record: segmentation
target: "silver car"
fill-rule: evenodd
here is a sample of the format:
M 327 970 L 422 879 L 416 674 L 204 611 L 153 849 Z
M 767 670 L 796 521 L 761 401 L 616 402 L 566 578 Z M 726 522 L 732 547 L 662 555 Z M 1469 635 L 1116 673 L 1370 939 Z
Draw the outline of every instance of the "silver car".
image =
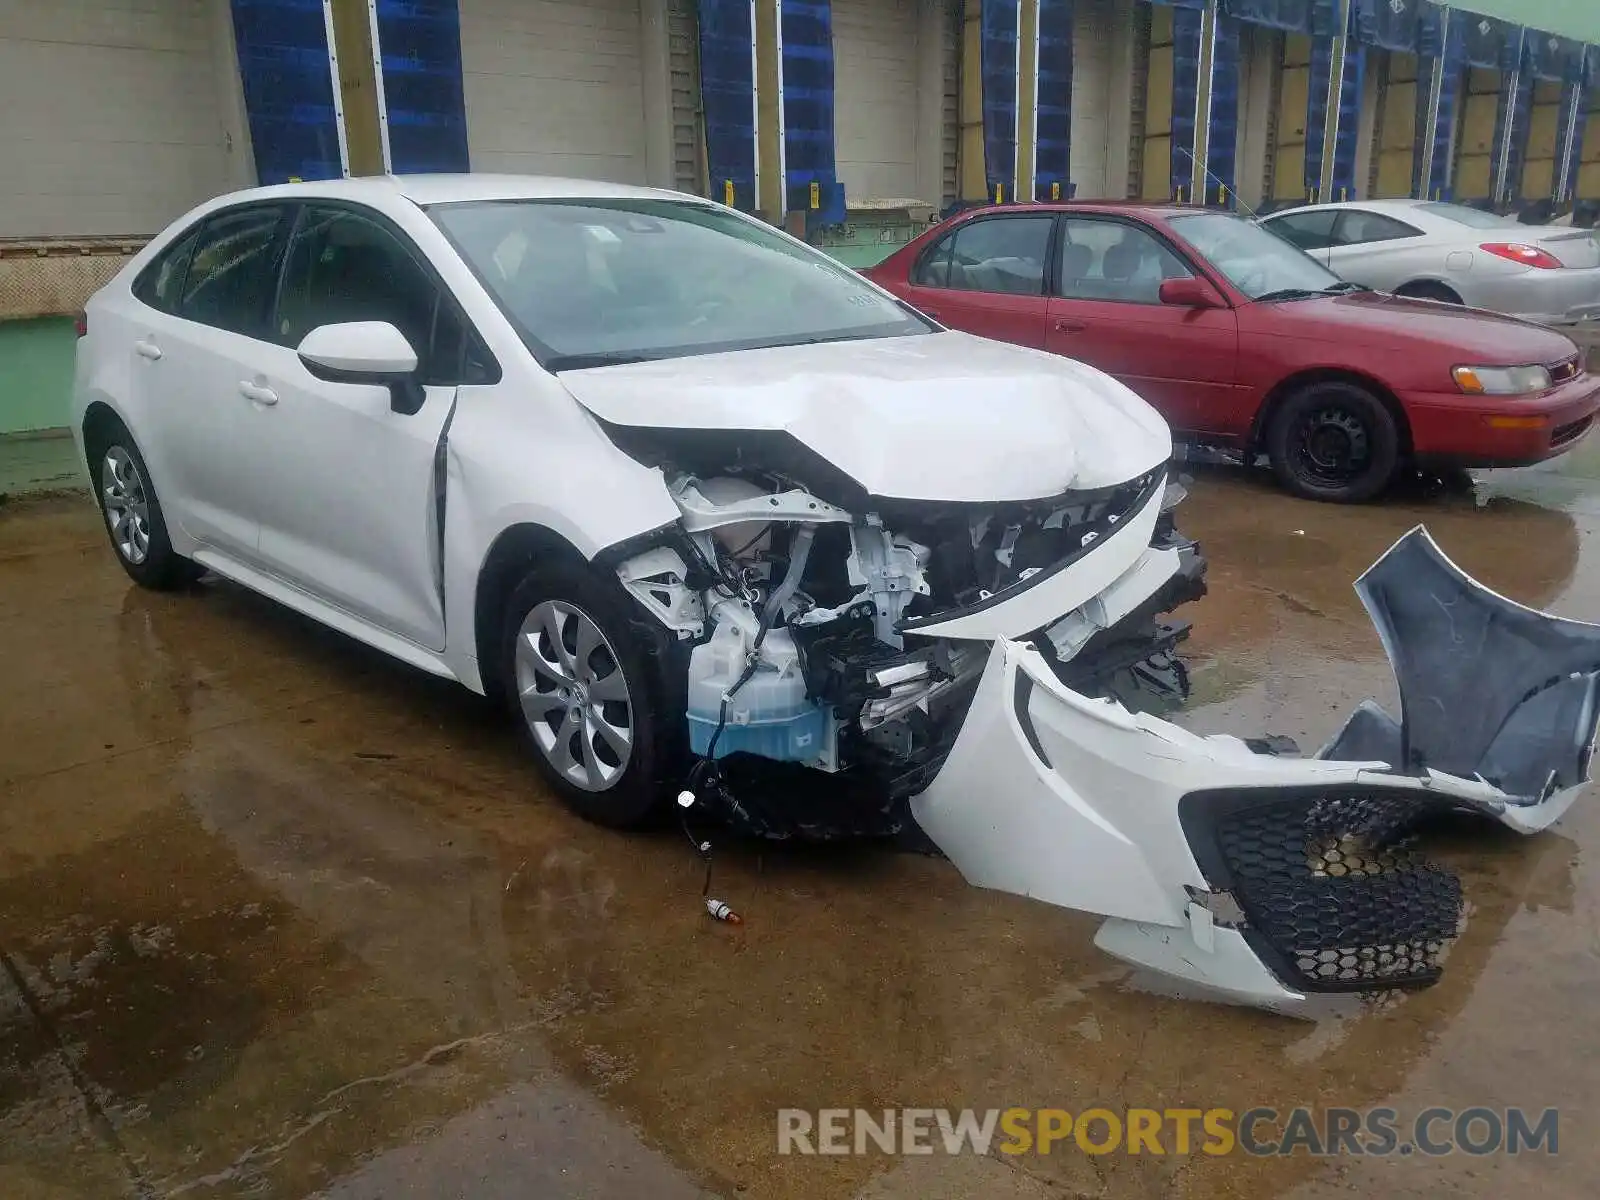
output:
M 1528 226 L 1489 212 L 1450 203 L 1413 200 L 1382 200 L 1299 207 L 1264 217 L 1262 225 L 1319 259 L 1344 279 L 1382 291 L 1490 309 L 1550 325 L 1568 325 L 1600 317 L 1600 244 L 1593 231 L 1551 226 Z

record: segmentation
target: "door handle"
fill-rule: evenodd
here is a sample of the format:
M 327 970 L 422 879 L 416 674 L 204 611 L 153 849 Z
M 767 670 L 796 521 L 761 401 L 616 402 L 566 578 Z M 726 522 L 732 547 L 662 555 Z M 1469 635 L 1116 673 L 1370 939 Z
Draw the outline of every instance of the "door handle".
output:
M 1087 327 L 1084 323 L 1077 321 L 1064 319 L 1060 319 L 1055 322 L 1054 327 L 1056 332 L 1067 334 L 1072 334 L 1086 331 Z
M 279 399 L 277 393 L 268 387 L 247 381 L 241 381 L 239 385 L 240 394 L 253 402 L 267 406 L 277 405 Z
M 149 361 L 157 361 L 161 359 L 163 354 L 160 348 L 152 339 L 141 339 L 135 343 L 135 352 Z

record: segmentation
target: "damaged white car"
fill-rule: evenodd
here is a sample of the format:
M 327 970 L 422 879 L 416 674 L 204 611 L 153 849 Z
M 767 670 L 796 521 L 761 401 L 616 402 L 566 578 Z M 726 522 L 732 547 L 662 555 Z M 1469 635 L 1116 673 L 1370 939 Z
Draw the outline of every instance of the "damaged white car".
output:
M 81 326 L 74 427 L 120 563 L 139 584 L 171 587 L 208 568 L 430 672 L 509 699 L 550 785 L 585 817 L 624 827 L 648 820 L 677 793 L 742 830 L 771 838 L 889 834 L 913 819 L 971 882 L 1107 916 L 1097 941 L 1111 953 L 1250 1002 L 1291 1009 L 1312 992 L 1427 983 L 1462 913 L 1456 880 L 1416 860 L 1404 837 L 1433 808 L 1465 808 L 1532 832 L 1554 820 L 1586 777 L 1597 718 L 1600 631 L 1518 608 L 1467 580 L 1419 533 L 1402 542 L 1360 585 L 1395 664 L 1405 705 L 1400 721 L 1366 705 L 1319 756 L 1302 759 L 1277 742 L 1196 736 L 1123 705 L 1131 691 L 1179 701 L 1188 691 L 1171 610 L 1203 593 L 1204 559 L 1175 529 L 1170 434 L 1156 413 L 1110 377 L 1062 358 L 947 331 L 821 254 L 730 209 L 671 193 L 554 180 L 445 176 L 289 185 L 222 197 L 178 221 L 90 301 Z

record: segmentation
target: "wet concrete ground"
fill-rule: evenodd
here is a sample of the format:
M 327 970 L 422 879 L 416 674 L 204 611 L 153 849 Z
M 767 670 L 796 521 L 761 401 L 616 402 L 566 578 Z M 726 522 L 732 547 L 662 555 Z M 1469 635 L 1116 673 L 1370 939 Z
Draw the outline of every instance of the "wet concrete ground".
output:
M 1436 988 L 1307 1023 L 1167 996 L 1091 946 L 1094 919 L 968 888 L 944 861 L 865 848 L 775 852 L 738 847 L 720 855 L 715 890 L 747 916 L 742 929 L 710 924 L 699 904 L 700 870 L 679 833 L 626 837 L 583 825 L 542 794 L 505 724 L 466 693 L 413 674 L 226 584 L 168 597 L 134 591 L 116 567 L 91 507 L 77 499 L 8 504 L 0 518 L 0 1197 L 666 1197 L 1319 1197 L 1336 1193 L 1589 1196 L 1600 1154 L 1589 1136 L 1600 1078 L 1595 999 L 1600 952 L 1600 809 L 1584 798 L 1553 834 L 1531 839 L 1475 828 L 1451 832 L 1437 852 L 1463 873 L 1471 916 Z M 1499 475 L 1469 494 L 1412 493 L 1383 507 L 1339 508 L 1294 502 L 1242 470 L 1203 471 L 1181 516 L 1210 555 L 1212 595 L 1190 609 L 1197 698 L 1183 720 L 1199 730 L 1286 733 L 1314 748 L 1363 695 L 1391 702 L 1386 665 L 1349 582 L 1405 529 L 1422 520 L 1464 567 L 1517 600 L 1600 621 L 1600 445 L 1553 469 Z M 780 1107 L 1364 1106 L 1383 1102 L 1412 1114 L 1432 1104 L 1562 1108 L 1561 1156 L 1335 1161 L 1057 1154 L 1008 1159 L 778 1157 L 774 1113 Z

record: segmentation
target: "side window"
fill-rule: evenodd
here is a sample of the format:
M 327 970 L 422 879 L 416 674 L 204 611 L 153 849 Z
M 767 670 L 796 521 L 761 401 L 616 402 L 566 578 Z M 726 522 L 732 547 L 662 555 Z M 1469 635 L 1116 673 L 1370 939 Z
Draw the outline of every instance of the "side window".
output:
M 209 219 L 198 235 L 182 287 L 178 316 L 250 336 L 262 336 L 277 277 L 278 235 L 287 210 L 276 206 L 263 206 L 223 212 Z
M 1339 215 L 1339 210 L 1327 209 L 1272 218 L 1265 223 L 1265 228 L 1302 250 L 1311 251 L 1326 249 L 1336 244 L 1333 232 L 1335 223 Z
M 171 246 L 145 267 L 134 282 L 133 292 L 140 301 L 165 313 L 176 313 L 185 278 L 200 232 L 196 228 Z
M 1062 298 L 1159 305 L 1161 284 L 1165 279 L 1188 278 L 1193 273 L 1167 245 L 1145 229 L 1123 222 L 1085 218 L 1065 218 L 1059 254 L 1059 293 Z
M 462 316 L 400 239 L 379 223 L 349 210 L 308 206 L 290 243 L 272 336 L 275 340 L 294 347 L 313 329 L 321 325 L 360 321 L 387 321 L 400 329 L 417 353 L 422 383 L 474 382 L 474 362 L 481 372 L 481 354 L 475 352 L 472 335 Z
M 1336 244 L 1341 246 L 1364 244 L 1422 236 L 1421 231 L 1401 221 L 1381 214 L 1355 210 L 1343 210 L 1336 231 Z
M 1043 296 L 1047 249 L 1054 217 L 1047 215 L 979 217 L 958 227 L 919 263 L 913 282 L 926 286 L 1015 295 Z

